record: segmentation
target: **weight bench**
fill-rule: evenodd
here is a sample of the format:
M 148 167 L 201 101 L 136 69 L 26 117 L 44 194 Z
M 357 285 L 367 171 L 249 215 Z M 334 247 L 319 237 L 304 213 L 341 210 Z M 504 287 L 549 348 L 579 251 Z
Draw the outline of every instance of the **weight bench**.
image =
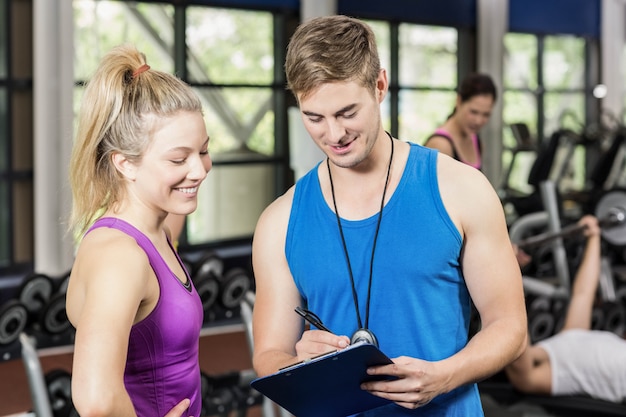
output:
M 609 417 L 626 416 L 626 403 L 617 403 L 596 399 L 586 396 L 581 395 L 571 396 L 551 396 L 528 394 L 522 393 L 514 388 L 510 383 L 487 380 L 478 384 L 479 392 L 490 396 L 498 403 L 504 405 L 512 405 L 520 403 L 532 404 L 538 406 L 559 417 Z

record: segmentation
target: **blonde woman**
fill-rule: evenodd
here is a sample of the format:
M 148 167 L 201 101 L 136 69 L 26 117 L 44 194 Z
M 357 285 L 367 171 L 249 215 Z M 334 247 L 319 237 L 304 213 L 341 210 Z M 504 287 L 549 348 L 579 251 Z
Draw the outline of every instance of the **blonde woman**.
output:
M 199 416 L 201 408 L 200 373 L 198 358 L 198 344 L 203 315 L 200 299 L 174 248 L 165 221 L 169 214 L 186 215 L 196 210 L 198 189 L 212 165 L 208 150 L 208 136 L 199 99 L 190 87 L 172 75 L 150 68 L 143 54 L 130 45 L 113 48 L 105 57 L 86 87 L 79 116 L 78 131 L 72 154 L 70 172 L 73 200 L 71 223 L 75 235 L 81 236 L 67 292 L 67 314 L 76 331 L 72 376 L 72 394 L 75 407 L 81 416 Z

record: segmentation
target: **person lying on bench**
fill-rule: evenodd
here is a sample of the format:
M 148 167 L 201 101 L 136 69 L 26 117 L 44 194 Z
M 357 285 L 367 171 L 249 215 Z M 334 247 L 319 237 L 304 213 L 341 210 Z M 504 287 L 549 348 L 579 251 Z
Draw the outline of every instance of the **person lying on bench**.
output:
M 592 311 L 601 271 L 601 235 L 597 219 L 591 215 L 587 215 L 579 220 L 579 224 L 585 225 L 584 234 L 587 239 L 583 256 L 574 279 L 571 296 L 562 330 L 550 337 L 529 346 L 521 356 L 505 368 L 505 372 L 513 387 L 522 392 L 530 394 L 560 395 L 587 395 L 593 398 L 614 402 L 626 402 L 626 340 L 612 332 L 591 329 Z

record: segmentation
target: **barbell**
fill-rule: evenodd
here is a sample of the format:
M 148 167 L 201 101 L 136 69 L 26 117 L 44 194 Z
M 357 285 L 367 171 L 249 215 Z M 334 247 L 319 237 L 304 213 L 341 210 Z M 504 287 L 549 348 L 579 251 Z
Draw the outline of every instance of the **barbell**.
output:
M 595 215 L 598 219 L 599 224 L 603 238 L 609 243 L 616 246 L 622 246 L 626 245 L 626 191 L 620 190 L 614 190 L 607 193 L 599 200 L 595 210 Z M 542 233 L 522 240 L 516 243 L 519 248 L 526 250 L 536 248 L 559 238 L 564 238 L 578 235 L 583 231 L 586 226 L 576 224 L 572 224 L 564 227 L 558 231 Z

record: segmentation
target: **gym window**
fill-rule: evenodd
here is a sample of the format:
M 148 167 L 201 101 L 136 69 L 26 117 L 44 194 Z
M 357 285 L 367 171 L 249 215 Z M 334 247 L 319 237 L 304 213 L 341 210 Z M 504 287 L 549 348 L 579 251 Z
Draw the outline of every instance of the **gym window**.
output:
M 279 35 L 287 17 L 268 11 L 231 9 L 203 6 L 182 6 L 137 2 L 74 0 L 76 57 L 75 62 L 77 87 L 75 106 L 79 106 L 83 83 L 96 67 L 102 55 L 115 45 L 125 42 L 132 43 L 146 53 L 149 64 L 158 69 L 175 73 L 194 88 L 204 104 L 206 125 L 211 139 L 210 146 L 213 168 L 200 190 L 198 209 L 187 217 L 186 229 L 181 238 L 181 245 L 193 245 L 249 238 L 263 209 L 287 186 L 284 174 L 288 168 L 285 153 L 284 117 L 279 116 L 286 113 L 282 65 L 276 67 L 275 62 L 282 62 L 282 56 L 275 56 L 285 42 Z
M 457 52 L 458 34 L 455 28 L 447 27 L 367 20 L 376 35 L 382 67 L 387 70 L 389 85 L 389 92 L 382 106 L 382 114 L 384 127 L 402 140 L 423 144 L 428 136 L 443 122 L 453 109 L 456 96 L 455 90 L 458 82 L 457 61 Z
M 586 58 L 591 42 L 582 37 L 558 35 L 549 36 L 515 33 L 510 33 L 505 36 L 503 111 L 504 126 L 503 141 L 505 149 L 503 153 L 503 166 L 507 167 L 511 159 L 511 152 L 505 150 L 514 148 L 518 145 L 510 127 L 513 123 L 524 123 L 537 147 L 544 142 L 558 129 L 570 129 L 574 132 L 582 134 L 591 110 L 586 108 L 586 92 L 590 84 Z M 561 188 L 579 190 L 585 187 L 585 149 L 577 145 L 571 163 L 572 168 L 560 184 Z M 508 185 L 517 190 L 530 191 L 527 181 L 530 168 L 534 160 L 534 153 L 518 154 Z

